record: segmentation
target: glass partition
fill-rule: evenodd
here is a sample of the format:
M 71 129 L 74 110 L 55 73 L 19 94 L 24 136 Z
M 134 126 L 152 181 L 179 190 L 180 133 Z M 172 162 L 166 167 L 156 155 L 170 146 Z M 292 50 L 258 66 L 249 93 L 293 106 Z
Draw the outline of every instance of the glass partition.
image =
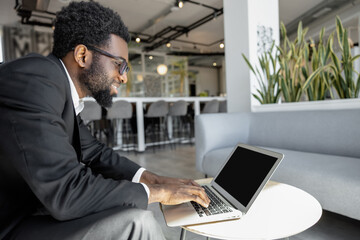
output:
M 157 69 L 158 65 L 166 63 L 165 62 L 165 56 L 160 56 L 148 54 L 145 54 L 145 59 L 144 57 L 145 63 L 145 71 L 148 73 L 153 73 L 158 74 L 157 71 Z
M 187 57 L 168 56 L 163 53 L 147 53 L 132 51 L 130 48 L 129 57 L 129 62 L 130 70 L 128 74 L 128 83 L 120 87 L 118 97 L 168 97 L 189 96 L 188 84 L 187 61 Z M 157 71 L 157 69 L 160 64 L 166 65 L 168 69 L 166 75 L 160 75 Z

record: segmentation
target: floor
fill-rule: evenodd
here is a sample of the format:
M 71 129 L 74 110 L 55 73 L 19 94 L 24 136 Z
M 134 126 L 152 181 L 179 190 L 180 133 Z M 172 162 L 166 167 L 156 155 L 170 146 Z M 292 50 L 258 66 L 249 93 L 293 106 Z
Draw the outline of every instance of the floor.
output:
M 150 171 L 162 175 L 176 177 L 196 179 L 202 178 L 205 176 L 196 170 L 195 165 L 195 146 L 187 144 L 173 146 L 173 149 L 168 146 L 155 147 L 155 153 L 151 147 L 149 148 L 143 153 L 125 152 L 118 152 L 121 154 L 136 162 Z M 299 234 L 289 237 L 293 240 L 345 240 L 360 239 L 360 221 L 352 219 L 327 211 L 323 211 L 323 214 L 318 223 L 309 229 Z M 173 228 L 167 227 L 157 204 L 150 204 L 149 209 L 153 211 L 156 218 L 159 222 L 163 230 L 166 239 L 171 240 L 180 239 L 180 228 Z M 186 238 L 188 240 L 198 240 L 205 239 L 207 238 L 191 233 L 187 233 Z

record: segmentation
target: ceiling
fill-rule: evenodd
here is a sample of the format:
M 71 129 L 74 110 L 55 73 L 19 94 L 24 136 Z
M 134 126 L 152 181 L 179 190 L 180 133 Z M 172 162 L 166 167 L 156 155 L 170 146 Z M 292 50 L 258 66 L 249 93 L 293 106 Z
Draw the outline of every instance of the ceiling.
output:
M 109 7 L 119 13 L 134 38 L 138 36 L 143 39 L 140 43 L 132 42 L 130 46 L 134 47 L 147 51 L 164 51 L 170 54 L 178 54 L 190 56 L 190 63 L 195 64 L 212 66 L 212 62 L 217 58 L 218 66 L 221 65 L 224 49 L 220 48 L 219 44 L 224 41 L 224 16 L 222 12 L 223 6 L 223 0 L 191 0 L 185 1 L 183 8 L 174 7 L 176 0 L 99 0 L 103 5 Z M 312 17 L 315 13 L 325 8 L 331 8 L 330 11 L 334 11 L 338 8 L 351 1 L 349 0 L 279 0 L 279 20 L 284 22 L 289 33 L 296 30 L 298 21 L 302 20 L 304 24 L 314 21 Z M 0 25 L 13 24 L 20 21 L 20 17 L 16 15 L 14 8 L 16 0 L 2 0 L 0 3 Z M 68 4 L 72 0 L 17 0 L 21 3 L 23 1 L 49 1 L 47 11 L 54 13 Z M 34 21 L 51 23 L 51 21 L 46 19 L 32 16 L 29 20 Z M 54 17 L 47 14 L 39 13 L 38 15 Z M 166 47 L 167 42 L 171 42 L 171 47 Z M 210 58 L 211 55 L 211 62 L 205 60 Z

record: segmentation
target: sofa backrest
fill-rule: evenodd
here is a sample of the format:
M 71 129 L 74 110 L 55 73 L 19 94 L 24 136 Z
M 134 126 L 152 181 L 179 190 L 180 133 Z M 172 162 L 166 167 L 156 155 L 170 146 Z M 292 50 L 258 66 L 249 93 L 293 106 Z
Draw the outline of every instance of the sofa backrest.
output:
M 345 110 L 298 111 L 276 112 L 270 112 L 252 113 L 250 121 L 249 144 L 256 145 L 294 150 L 345 156 L 354 157 L 360 157 L 360 110 L 356 109 L 349 109 Z
M 213 150 L 222 148 L 227 147 L 233 147 L 240 142 L 244 143 L 248 142 L 248 139 L 251 113 L 219 113 L 215 114 L 203 114 L 196 116 L 195 121 L 195 131 L 196 153 L 196 166 L 198 170 L 203 172 L 202 162 L 206 153 Z

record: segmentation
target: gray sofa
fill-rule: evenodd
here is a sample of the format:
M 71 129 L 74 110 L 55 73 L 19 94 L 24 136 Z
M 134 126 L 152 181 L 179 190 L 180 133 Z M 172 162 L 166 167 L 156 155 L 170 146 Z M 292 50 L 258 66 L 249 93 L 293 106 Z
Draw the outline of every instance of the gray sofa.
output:
M 285 154 L 285 157 L 273 176 L 272 180 L 289 184 L 304 190 L 314 196 L 320 203 L 324 209 L 360 220 L 360 110 L 352 109 L 350 110 L 295 111 L 281 112 L 204 114 L 196 117 L 195 125 L 196 157 L 196 166 L 198 170 L 209 176 L 214 176 L 233 148 L 239 142 L 262 147 Z

